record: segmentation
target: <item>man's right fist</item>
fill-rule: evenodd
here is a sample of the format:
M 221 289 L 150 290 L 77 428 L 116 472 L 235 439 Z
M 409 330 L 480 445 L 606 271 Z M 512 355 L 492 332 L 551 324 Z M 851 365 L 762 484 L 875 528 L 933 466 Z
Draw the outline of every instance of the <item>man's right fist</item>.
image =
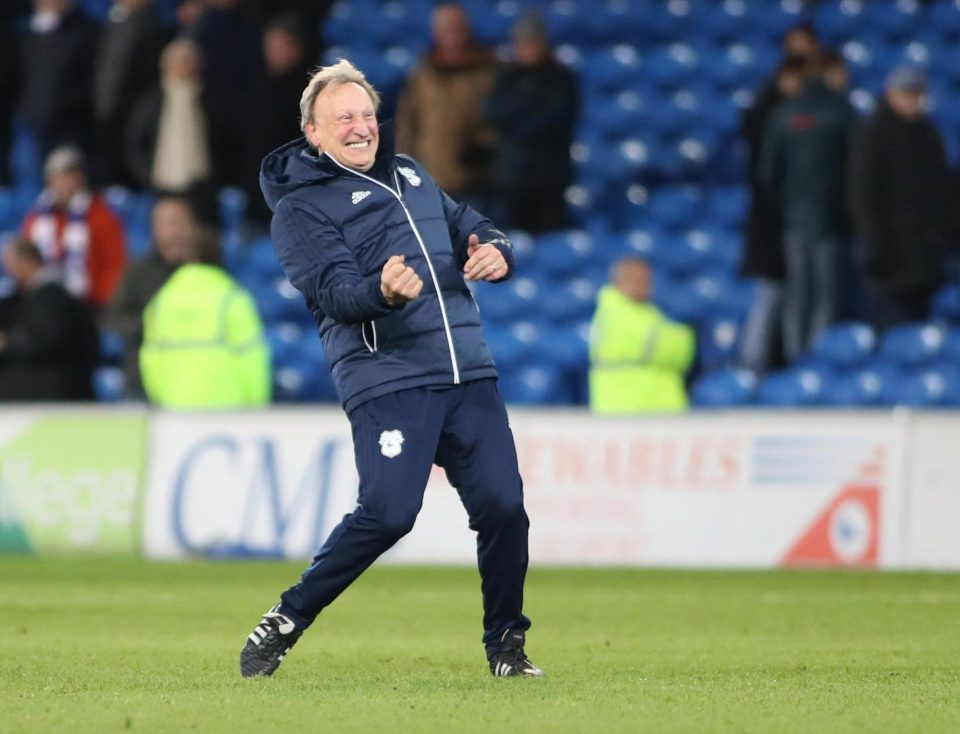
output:
M 387 260 L 381 272 L 381 292 L 388 303 L 393 306 L 400 305 L 416 298 L 419 294 L 423 286 L 423 281 L 412 268 L 404 265 L 404 256 L 394 255 Z

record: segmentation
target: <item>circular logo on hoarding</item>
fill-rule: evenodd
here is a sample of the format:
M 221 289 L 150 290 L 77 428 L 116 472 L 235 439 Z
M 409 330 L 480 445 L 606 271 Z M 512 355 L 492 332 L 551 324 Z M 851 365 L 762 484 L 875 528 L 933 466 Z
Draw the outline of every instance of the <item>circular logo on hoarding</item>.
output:
M 855 499 L 848 499 L 840 504 L 834 511 L 830 520 L 829 538 L 832 550 L 842 562 L 851 563 L 860 560 L 866 553 L 871 540 L 872 524 L 869 512 L 863 502 Z

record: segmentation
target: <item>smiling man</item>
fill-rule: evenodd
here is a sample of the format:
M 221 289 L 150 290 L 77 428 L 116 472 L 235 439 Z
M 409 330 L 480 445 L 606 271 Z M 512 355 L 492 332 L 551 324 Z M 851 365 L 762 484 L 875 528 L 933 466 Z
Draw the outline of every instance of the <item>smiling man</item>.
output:
M 351 423 L 360 484 L 357 507 L 333 531 L 297 584 L 286 590 L 249 636 L 239 660 L 243 676 L 271 675 L 304 631 L 363 571 L 413 527 L 433 463 L 442 466 L 468 512 L 470 529 L 475 530 L 484 606 L 484 643 L 491 673 L 496 676 L 543 675 L 524 654 L 525 632 L 531 624 L 522 612 L 528 528 L 514 442 L 498 387 L 496 368 L 482 337 L 478 309 L 464 280 L 500 282 L 511 276 L 515 261 L 510 243 L 485 217 L 446 196 L 419 162 L 395 152 L 377 122 L 378 94 L 355 67 L 344 60 L 315 72 L 301 98 L 302 137 L 270 154 L 263 163 L 260 183 L 273 214 L 272 235 L 279 262 L 314 316 L 341 401 Z

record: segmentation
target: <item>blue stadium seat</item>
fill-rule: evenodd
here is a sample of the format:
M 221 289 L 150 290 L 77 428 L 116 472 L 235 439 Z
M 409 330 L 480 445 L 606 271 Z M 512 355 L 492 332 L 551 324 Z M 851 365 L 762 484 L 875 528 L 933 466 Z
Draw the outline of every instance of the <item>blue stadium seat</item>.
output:
M 229 230 L 238 229 L 243 226 L 248 196 L 244 191 L 236 187 L 223 187 L 218 193 L 219 212 L 223 228 Z
M 537 280 L 523 276 L 516 276 L 502 284 L 493 284 L 482 282 L 476 284 L 475 294 L 484 322 L 488 320 L 498 323 L 511 323 L 521 318 L 528 317 L 537 307 L 537 302 L 540 296 L 540 286 Z
M 676 42 L 668 46 L 655 49 L 645 56 L 644 71 L 645 77 L 664 89 L 674 88 L 686 85 L 692 82 L 700 71 L 699 58 L 697 50 L 688 44 L 681 42 Z
M 914 0 L 902 0 L 895 2 L 863 2 L 863 12 L 865 24 L 874 30 L 882 34 L 889 40 L 911 38 L 917 31 L 922 15 L 920 11 L 920 4 Z
M 562 372 L 554 365 L 537 365 L 527 366 L 501 374 L 500 383 L 505 401 L 512 404 L 529 405 L 560 404 L 571 404 L 574 399 L 573 391 L 568 382 L 563 379 Z
M 954 2 L 932 2 L 928 12 L 928 26 L 938 30 L 942 38 L 946 41 L 950 41 L 960 37 L 960 8 Z
M 712 189 L 706 203 L 708 220 L 732 230 L 738 230 L 746 216 L 749 200 L 749 192 L 746 186 L 742 185 L 716 187 Z
M 754 373 L 747 370 L 723 370 L 706 374 L 695 382 L 690 394 L 690 400 L 692 405 L 703 408 L 723 408 L 748 405 L 755 399 L 758 381 Z
M 680 229 L 686 229 L 690 222 L 697 222 L 702 213 L 702 208 L 704 197 L 702 188 L 696 186 L 665 186 L 651 193 L 649 199 L 649 208 L 654 221 L 667 228 Z
M 100 362 L 106 365 L 120 365 L 122 361 L 124 353 L 124 341 L 122 336 L 118 332 L 105 328 L 100 328 Z
M 585 320 L 577 322 L 572 322 L 560 327 L 554 327 L 545 332 L 549 335 L 539 343 L 539 353 L 542 357 L 536 363 L 549 363 L 566 370 L 573 369 L 586 369 L 589 364 L 589 322 Z
M 838 374 L 824 382 L 822 401 L 824 405 L 840 407 L 874 407 L 887 404 L 886 397 L 888 390 L 889 377 L 881 371 L 866 368 L 855 372 L 846 374 Z
M 641 58 L 636 48 L 629 44 L 619 44 L 614 46 L 597 50 L 586 55 L 585 62 L 590 70 L 588 82 L 606 93 L 616 93 L 632 85 L 642 76 L 641 69 Z
M 887 398 L 893 404 L 911 407 L 935 407 L 960 406 L 960 369 L 955 365 L 929 368 L 916 371 L 905 371 L 899 380 L 891 381 L 887 388 Z
M 700 366 L 704 371 L 711 372 L 732 366 L 736 362 L 737 354 L 739 330 L 739 322 L 731 318 L 708 318 L 697 327 L 697 346 Z
M 856 322 L 831 325 L 821 334 L 810 350 L 810 356 L 828 366 L 840 370 L 851 370 L 862 366 L 870 359 L 876 348 L 877 339 L 874 330 L 867 324 Z
M 579 321 L 590 318 L 595 308 L 597 285 L 591 279 L 584 277 L 574 277 L 564 281 L 547 284 L 539 289 L 541 294 L 536 303 L 537 312 L 548 320 L 561 324 Z
M 278 277 L 283 277 L 283 273 L 269 237 L 262 237 L 255 240 L 247 246 L 245 251 L 235 261 L 236 277 L 246 284 L 258 283 L 263 284 L 272 284 Z
M 276 322 L 266 326 L 267 338 L 270 348 L 272 363 L 275 369 L 285 367 L 295 366 L 300 359 L 305 339 L 316 338 L 313 334 L 305 334 L 303 329 L 299 324 L 292 322 Z
M 758 393 L 758 402 L 764 405 L 786 407 L 804 407 L 820 405 L 823 400 L 824 382 L 832 377 L 826 371 L 803 368 L 786 370 L 769 374 L 761 383 Z
M 832 45 L 858 35 L 867 24 L 863 12 L 865 3 L 860 0 L 824 0 L 817 5 L 814 12 L 815 22 L 818 33 L 828 43 Z
M 931 363 L 941 355 L 947 333 L 942 326 L 931 323 L 918 323 L 893 328 L 883 335 L 880 343 L 879 356 L 890 363 L 906 368 L 917 368 Z
M 572 277 L 584 271 L 594 259 L 594 250 L 591 236 L 586 231 L 571 230 L 552 232 L 539 236 L 535 242 L 532 266 L 534 272 L 555 278 Z
M 114 366 L 103 366 L 94 369 L 93 381 L 94 394 L 98 402 L 113 403 L 123 400 L 126 379 L 122 368 Z
M 960 364 L 960 328 L 954 327 L 948 329 L 945 336 L 941 358 L 944 361 Z

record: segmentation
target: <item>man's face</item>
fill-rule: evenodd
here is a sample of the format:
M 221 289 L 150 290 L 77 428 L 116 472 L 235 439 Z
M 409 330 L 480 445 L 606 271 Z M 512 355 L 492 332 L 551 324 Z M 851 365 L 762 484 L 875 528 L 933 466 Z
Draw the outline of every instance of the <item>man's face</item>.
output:
M 840 92 L 845 92 L 849 86 L 849 76 L 845 67 L 841 66 L 832 66 L 824 71 L 823 77 L 826 85 L 835 91 Z
M 318 95 L 313 106 L 313 122 L 307 124 L 305 132 L 310 143 L 320 151 L 326 153 L 343 165 L 354 170 L 367 171 L 373 166 L 379 142 L 379 131 L 374 104 L 365 90 L 355 82 L 326 87 Z
M 794 73 L 781 73 L 777 80 L 778 88 L 782 96 L 787 97 L 795 97 L 799 92 L 802 86 L 803 80 L 802 74 Z
M 197 232 L 195 219 L 189 205 L 184 202 L 175 200 L 163 200 L 155 205 L 152 214 L 152 230 L 154 243 L 162 258 L 169 263 L 181 263 L 191 260 L 196 246 Z
M 302 54 L 299 42 L 283 29 L 271 29 L 265 33 L 263 41 L 263 50 L 265 62 L 268 70 L 271 74 L 281 74 L 295 67 L 301 62 Z
M 550 49 L 548 44 L 544 39 L 528 38 L 519 38 L 514 40 L 513 46 L 516 60 L 520 65 L 527 66 L 533 66 L 541 63 L 548 57 Z
M 184 46 L 178 46 L 166 55 L 163 66 L 163 77 L 170 81 L 195 81 L 200 79 L 201 73 L 200 59 L 188 48 Z
M 616 285 L 624 295 L 636 302 L 645 302 L 650 300 L 652 288 L 652 275 L 649 266 L 639 261 L 629 261 L 621 264 Z
M 902 89 L 891 89 L 887 91 L 887 100 L 893 110 L 901 117 L 910 120 L 919 119 L 924 113 L 924 94 L 920 92 Z
M 432 20 L 432 24 L 434 40 L 438 47 L 445 50 L 460 50 L 469 44 L 470 38 L 470 32 L 469 21 L 463 9 L 453 5 L 437 7 Z
M 783 41 L 783 51 L 785 56 L 795 56 L 807 58 L 816 53 L 818 49 L 818 42 L 804 30 L 796 29 L 786 34 Z
M 74 195 L 78 193 L 85 185 L 85 178 L 83 172 L 75 169 L 55 172 L 47 175 L 46 184 L 55 206 L 62 208 L 67 206 Z

